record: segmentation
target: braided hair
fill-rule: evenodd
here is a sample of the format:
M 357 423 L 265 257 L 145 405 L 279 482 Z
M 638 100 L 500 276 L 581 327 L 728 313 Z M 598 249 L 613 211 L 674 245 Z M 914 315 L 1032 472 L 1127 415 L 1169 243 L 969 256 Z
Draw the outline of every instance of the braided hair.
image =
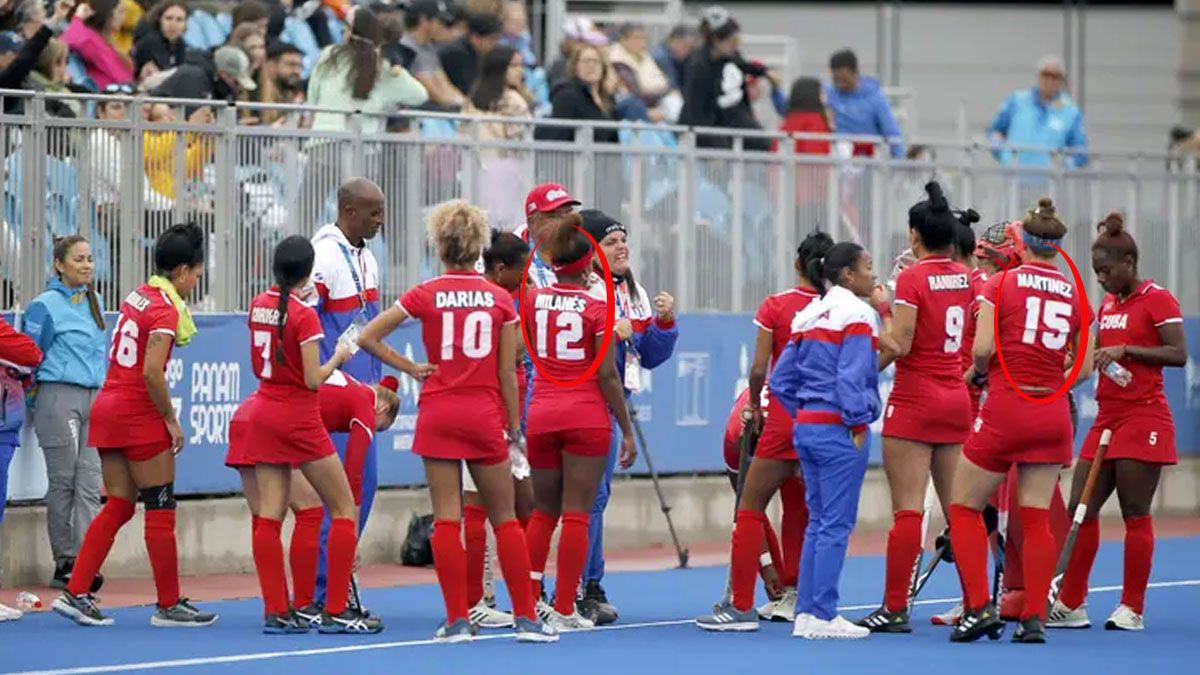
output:
M 292 290 L 311 276 L 315 258 L 315 252 L 310 241 L 303 236 L 293 235 L 282 240 L 275 248 L 273 259 L 273 274 L 275 282 L 279 286 L 278 323 L 278 336 L 282 342 L 287 319 L 287 310 Z M 285 359 L 283 349 L 275 349 L 277 363 L 283 363 Z

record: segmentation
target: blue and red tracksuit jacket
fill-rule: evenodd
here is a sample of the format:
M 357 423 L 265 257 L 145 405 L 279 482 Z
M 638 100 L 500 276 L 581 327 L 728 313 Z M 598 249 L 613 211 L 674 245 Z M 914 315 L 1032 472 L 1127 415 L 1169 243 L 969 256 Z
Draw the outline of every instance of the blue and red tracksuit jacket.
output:
M 329 359 L 336 350 L 338 339 L 358 316 L 364 324 L 380 313 L 379 266 L 369 247 L 354 247 L 336 225 L 326 225 L 318 230 L 312 239 L 315 255 L 312 279 L 317 294 L 315 307 L 325 333 L 320 343 L 320 354 L 323 362 Z M 382 362 L 363 350 L 361 350 L 339 368 L 359 381 L 368 384 L 379 382 L 382 376 Z

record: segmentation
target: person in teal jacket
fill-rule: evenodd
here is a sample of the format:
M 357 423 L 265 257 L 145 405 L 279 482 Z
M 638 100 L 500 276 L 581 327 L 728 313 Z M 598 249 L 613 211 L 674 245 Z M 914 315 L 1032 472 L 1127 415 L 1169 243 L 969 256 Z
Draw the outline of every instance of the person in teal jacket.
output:
M 1082 112 L 1065 90 L 1066 76 L 1062 63 L 1055 57 L 1045 57 L 1038 63 L 1038 79 L 1035 87 L 1016 91 L 1006 98 L 988 128 L 988 134 L 995 145 L 993 153 L 997 160 L 1007 165 L 1015 158 L 1015 164 L 1024 167 L 1050 167 L 1053 161 L 1049 152 L 1007 150 L 1000 147 L 1000 142 L 1018 146 L 1037 146 L 1074 151 L 1065 157 L 1065 167 L 1079 168 L 1087 164 L 1086 150 L 1088 145 Z
M 100 508 L 101 465 L 97 450 L 86 446 L 91 406 L 105 377 L 107 342 L 102 302 L 91 286 L 95 267 L 89 242 L 82 236 L 75 235 L 55 240 L 53 251 L 54 275 L 43 292 L 27 308 L 22 329 L 45 354 L 35 374 L 37 388 L 32 407 L 32 422 L 45 458 L 49 485 L 46 498 L 48 534 L 56 566 L 50 586 L 65 589 L 84 533 Z M 104 582 L 98 575 L 93 592 Z

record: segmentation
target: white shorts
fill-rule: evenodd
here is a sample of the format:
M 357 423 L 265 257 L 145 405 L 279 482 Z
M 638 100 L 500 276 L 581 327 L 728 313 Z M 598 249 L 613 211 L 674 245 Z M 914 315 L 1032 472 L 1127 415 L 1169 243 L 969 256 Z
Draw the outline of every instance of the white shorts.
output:
M 524 480 L 530 476 L 530 469 L 528 461 L 520 450 L 510 446 L 510 469 L 514 478 L 518 480 Z M 464 492 L 478 492 L 477 488 L 465 461 L 462 463 L 462 483 Z

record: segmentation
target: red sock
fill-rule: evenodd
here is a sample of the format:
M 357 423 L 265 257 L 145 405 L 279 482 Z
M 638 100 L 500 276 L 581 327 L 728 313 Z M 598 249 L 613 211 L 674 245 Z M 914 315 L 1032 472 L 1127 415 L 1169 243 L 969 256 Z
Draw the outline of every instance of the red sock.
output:
M 530 566 L 528 546 L 519 522 L 515 518 L 495 526 L 496 542 L 500 568 L 513 605 L 514 616 L 536 620 L 534 597 Z M 586 527 L 584 547 L 586 551 Z
M 539 595 L 542 589 L 541 584 L 549 554 L 552 535 L 557 525 L 557 517 L 553 517 L 539 510 L 535 510 L 526 529 L 526 538 L 529 554 L 531 569 L 531 577 L 535 582 L 534 592 Z
M 1037 616 L 1045 622 L 1047 609 L 1047 600 L 1057 558 L 1054 541 L 1049 525 L 1049 510 L 1030 507 L 1020 507 L 1020 513 L 1025 539 L 1023 563 L 1026 584 L 1025 599 L 1025 607 L 1021 615 L 1022 620 Z
M 251 542 L 253 547 L 253 542 L 254 534 L 258 526 L 260 520 L 259 516 L 255 514 L 251 514 Z
M 737 510 L 735 526 L 732 538 L 732 548 L 730 560 L 732 593 L 734 606 L 742 611 L 748 611 L 753 607 L 756 574 L 758 569 L 758 561 L 764 535 L 765 515 L 761 512 L 749 510 Z
M 902 510 L 894 512 L 894 522 L 888 538 L 887 547 L 885 587 L 885 606 L 889 611 L 896 612 L 906 610 L 912 579 L 913 567 L 922 547 L 921 532 L 922 512 L 910 510 Z
M 1004 585 L 1007 590 L 1019 590 L 1024 589 L 1025 583 L 1022 569 L 1023 549 L 1023 532 L 1019 515 L 1018 477 L 1014 466 L 1007 478 L 1008 500 L 1008 520 L 1005 545 L 1005 554 Z
M 336 615 L 345 611 L 348 601 L 349 589 L 357 547 L 357 526 L 354 520 L 349 518 L 333 518 L 329 532 L 327 548 L 327 577 L 326 610 L 331 614 Z
M 781 576 L 785 573 L 785 563 L 779 539 L 768 518 L 763 520 L 764 537 L 771 563 L 774 566 Z
M 461 526 L 459 521 L 436 520 L 431 538 L 431 544 L 437 576 L 445 602 L 448 623 L 468 618 L 468 610 L 466 588 L 466 556 L 461 537 Z
M 794 476 L 783 483 L 780 489 L 782 508 L 781 534 L 782 538 L 782 558 L 781 583 L 787 587 L 796 587 L 798 579 L 799 562 L 809 518 L 805 494 L 805 486 L 802 478 Z
M 325 511 L 323 507 L 316 507 L 295 512 L 295 523 L 289 548 L 289 559 L 294 590 L 294 602 L 296 607 L 303 608 L 313 603 L 319 558 L 319 534 Z
M 568 512 L 562 514 L 562 531 L 559 538 L 556 568 L 555 610 L 561 614 L 569 616 L 575 612 L 575 600 L 588 552 L 588 531 L 589 517 L 587 513 Z
M 951 537 L 955 560 L 966 595 L 968 609 L 978 609 L 984 607 L 990 600 L 990 592 L 988 584 L 986 531 L 981 512 L 958 504 L 951 504 L 949 508 Z
M 1099 524 L 1097 518 L 1088 518 L 1081 523 L 1062 583 L 1058 600 L 1067 607 L 1074 609 L 1082 605 L 1086 599 L 1090 574 L 1099 546 Z
M 145 544 L 152 569 L 159 607 L 166 608 L 174 606 L 180 598 L 178 567 L 177 546 L 175 533 L 176 513 L 174 509 L 149 509 L 145 511 L 144 536 Z
M 1121 603 L 1127 606 L 1139 615 L 1143 614 L 1145 594 L 1150 573 L 1155 541 L 1153 523 L 1150 515 L 1125 518 L 1126 533 L 1124 544 L 1124 574 L 1122 598 Z
M 466 556 L 466 582 L 468 607 L 474 607 L 482 598 L 484 593 L 483 582 L 487 542 L 486 524 L 487 520 L 486 508 L 476 505 L 464 505 L 464 536 Z
M 1049 526 L 1055 541 L 1055 555 L 1057 556 L 1061 551 L 1071 526 L 1071 517 L 1067 510 L 1061 488 L 1061 482 L 1055 488 L 1049 508 Z
M 110 496 L 87 529 L 73 568 L 67 590 L 74 595 L 81 595 L 89 591 L 95 577 L 110 551 L 119 529 L 133 517 L 136 508 L 134 503 L 117 497 Z
M 262 594 L 266 614 L 286 615 L 289 609 L 288 602 L 288 592 L 283 561 L 284 557 L 281 536 L 282 522 L 271 518 L 260 517 L 254 533 L 253 544 L 253 555 Z

